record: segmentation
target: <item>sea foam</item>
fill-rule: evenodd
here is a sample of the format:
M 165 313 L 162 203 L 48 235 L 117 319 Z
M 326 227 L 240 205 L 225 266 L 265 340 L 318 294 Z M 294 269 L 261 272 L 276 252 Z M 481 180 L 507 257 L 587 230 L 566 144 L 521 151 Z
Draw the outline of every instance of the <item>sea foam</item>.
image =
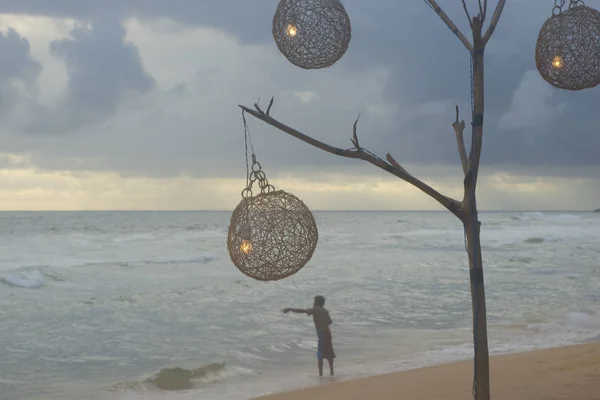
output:
M 37 289 L 42 287 L 46 285 L 47 279 L 45 275 L 39 270 L 24 270 L 22 271 L 18 271 L 8 272 L 0 275 L 0 282 L 10 286 L 31 289 Z

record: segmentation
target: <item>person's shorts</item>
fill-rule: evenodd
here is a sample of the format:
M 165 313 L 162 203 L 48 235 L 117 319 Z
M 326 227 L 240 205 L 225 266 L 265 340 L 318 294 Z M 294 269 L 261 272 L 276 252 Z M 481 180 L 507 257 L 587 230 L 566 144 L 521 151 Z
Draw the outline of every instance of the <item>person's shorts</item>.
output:
M 318 341 L 318 345 L 317 356 L 318 360 L 328 359 L 332 359 L 336 357 L 333 347 L 332 342 L 332 337 L 331 332 L 328 328 L 324 330 L 317 330 Z

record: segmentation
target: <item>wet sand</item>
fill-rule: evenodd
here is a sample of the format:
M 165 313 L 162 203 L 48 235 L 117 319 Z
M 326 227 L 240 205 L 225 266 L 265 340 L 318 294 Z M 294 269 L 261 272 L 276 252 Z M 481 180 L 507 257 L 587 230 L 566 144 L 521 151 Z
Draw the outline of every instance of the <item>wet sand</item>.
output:
M 600 400 L 600 342 L 505 355 L 493 356 L 490 361 L 491 395 L 492 399 L 529 400 Z M 473 360 L 470 360 L 384 375 L 341 382 L 334 382 L 295 391 L 259 397 L 260 400 L 396 400 L 400 399 L 429 400 L 437 399 L 454 400 L 472 399 Z

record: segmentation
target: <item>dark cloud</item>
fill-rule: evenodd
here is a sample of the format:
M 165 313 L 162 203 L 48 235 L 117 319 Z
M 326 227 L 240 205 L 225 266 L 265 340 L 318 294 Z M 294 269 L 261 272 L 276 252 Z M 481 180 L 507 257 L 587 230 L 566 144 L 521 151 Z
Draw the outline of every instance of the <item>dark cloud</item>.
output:
M 19 33 L 13 29 L 9 29 L 7 33 L 0 33 L 0 53 L 2 57 L 0 61 L 0 114 L 6 114 L 13 108 L 16 102 L 21 97 L 17 89 L 14 85 L 18 82 L 24 83 L 28 87 L 32 88 L 41 70 L 41 65 L 30 57 L 30 45 L 27 39 L 19 35 Z
M 41 69 L 40 64 L 30 58 L 30 45 L 27 39 L 21 36 L 13 29 L 9 29 L 6 34 L 0 33 L 0 51 L 2 54 L 2 61 L 0 71 L 0 85 L 4 84 L 14 79 L 20 79 L 26 82 L 36 79 Z
M 235 105 L 239 102 L 250 105 L 257 98 L 293 91 L 318 91 L 322 100 L 306 104 L 282 104 L 278 99 L 272 114 L 289 124 L 341 147 L 349 147 L 352 122 L 358 113 L 366 111 L 368 97 L 359 83 L 340 93 L 326 92 L 323 76 L 334 79 L 336 74 L 353 73 L 357 80 L 380 66 L 391 72 L 384 91 L 384 100 L 398 109 L 391 115 L 365 115 L 359 126 L 363 144 L 382 156 L 389 151 L 405 163 L 459 166 L 452 124 L 455 104 L 459 104 L 467 126 L 465 136 L 468 143 L 470 122 L 469 53 L 424 1 L 404 2 L 388 0 L 345 0 L 353 25 L 353 34 L 349 52 L 329 71 L 299 71 L 279 55 L 279 61 L 264 66 L 274 84 L 254 93 L 236 86 L 240 80 L 225 89 L 231 92 L 210 110 L 197 110 L 208 114 L 200 126 L 192 124 L 179 112 L 149 108 L 141 119 L 150 126 L 147 132 L 127 131 L 127 135 L 111 134 L 112 125 L 93 128 L 87 139 L 72 141 L 69 151 L 94 160 L 80 167 L 111 168 L 124 172 L 168 176 L 184 171 L 200 175 L 229 175 L 243 164 L 231 159 L 242 154 L 240 123 Z M 600 93 L 599 89 L 573 93 L 553 89 L 536 75 L 533 54 L 538 30 L 551 13 L 552 5 L 544 0 L 508 2 L 501 21 L 486 51 L 486 107 L 483 163 L 489 165 L 532 167 L 562 165 L 568 167 L 591 166 L 600 164 L 600 135 L 596 134 L 600 116 L 595 109 Z M 153 82 L 144 70 L 134 45 L 124 44 L 122 26 L 112 22 L 95 26 L 92 31 L 76 29 L 72 37 L 52 44 L 53 52 L 67 61 L 70 80 L 67 101 L 73 111 L 72 118 L 101 122 L 114 111 L 125 91 L 147 92 Z M 276 51 L 269 28 L 276 3 L 271 0 L 243 1 L 208 0 L 204 1 L 112 0 L 97 2 L 74 0 L 5 0 L 0 6 L 0 11 L 74 17 L 84 21 L 110 17 L 113 21 L 135 16 L 147 20 L 165 17 L 190 25 L 215 27 L 233 34 L 244 44 L 267 43 Z M 319 152 L 249 117 L 267 162 L 293 169 L 311 171 L 325 165 L 333 169 L 353 162 Z M 61 161 L 39 158 L 48 166 L 66 166 L 72 162 L 64 145 L 45 143 Z M 470 34 L 462 7 L 442 5 L 468 38 Z M 182 83 L 177 91 L 165 95 L 177 101 L 200 89 Z M 354 95 L 360 100 L 347 104 L 347 97 Z M 489 19 L 496 1 L 490 1 Z M 243 74 L 241 65 L 233 74 Z M 470 1 L 474 13 L 476 1 Z
M 600 161 L 600 135 L 595 134 L 593 126 L 600 126 L 600 114 L 592 111 L 600 96 L 600 89 L 594 89 L 576 93 L 557 90 L 542 82 L 535 72 L 534 50 L 538 32 L 545 19 L 551 15 L 551 5 L 541 1 L 533 0 L 507 4 L 499 25 L 486 50 L 486 108 L 484 134 L 484 152 L 482 163 L 492 165 L 520 164 L 524 167 L 548 164 L 573 165 L 598 165 Z M 469 142 L 470 102 L 470 77 L 469 54 L 441 21 L 423 3 L 406 8 L 389 4 L 388 9 L 363 10 L 374 20 L 382 21 L 379 25 L 365 26 L 353 36 L 354 50 L 348 57 L 354 63 L 379 63 L 393 66 L 395 72 L 385 94 L 390 102 L 404 97 L 425 105 L 439 100 L 461 104 L 462 116 L 467 122 L 465 137 Z M 456 154 L 453 135 L 449 123 L 454 117 L 452 108 L 448 107 L 445 113 L 418 115 L 397 120 L 398 129 L 384 139 L 398 149 L 399 157 L 410 162 L 431 163 L 456 163 Z M 529 98 L 519 102 L 521 111 L 536 123 L 524 126 L 516 125 L 512 130 L 502 129 L 500 122 L 513 103 L 515 92 L 523 82 L 532 78 L 531 71 L 539 82 L 534 82 L 535 93 L 518 93 Z M 444 7 L 468 38 L 470 33 L 460 7 Z M 552 104 L 564 104 L 565 108 L 559 118 L 544 110 L 552 110 Z M 543 108 L 531 106 L 540 99 L 535 96 L 545 96 Z
M 419 7 L 402 8 L 401 13 L 390 5 L 387 10 L 376 10 L 373 20 L 380 20 L 381 24 L 363 28 L 353 36 L 355 52 L 349 54 L 349 59 L 362 59 L 358 63 L 379 63 L 393 66 L 395 72 L 386 90 L 387 99 L 392 102 L 402 98 L 423 104 L 446 101 L 446 112 L 410 115 L 396 121 L 398 130 L 387 135 L 384 140 L 398 149 L 398 157 L 411 162 L 448 164 L 456 162 L 456 153 L 453 133 L 450 124 L 454 117 L 453 103 L 461 105 L 461 116 L 466 122 L 465 139 L 470 141 L 470 55 L 459 41 L 423 2 L 416 2 Z M 600 159 L 595 151 L 579 152 L 577 143 L 595 143 L 583 121 L 588 120 L 590 125 L 599 124 L 600 119 L 596 113 L 581 114 L 577 105 L 582 99 L 581 93 L 575 95 L 551 89 L 552 102 L 568 99 L 569 106 L 563 116 L 563 121 L 570 121 L 574 111 L 578 120 L 569 130 L 573 142 L 564 141 L 559 123 L 549 126 L 540 121 L 545 115 L 530 115 L 540 126 L 518 128 L 507 132 L 499 127 L 500 120 L 510 107 L 516 90 L 529 70 L 536 70 L 533 55 L 538 31 L 551 10 L 538 0 L 508 4 L 498 27 L 486 50 L 486 104 L 483 164 L 511 164 L 534 165 L 557 162 L 572 164 L 596 162 Z M 466 37 L 470 34 L 462 7 L 445 7 Z M 593 98 L 598 96 L 596 89 L 582 95 Z M 529 107 L 522 112 L 534 113 Z M 402 19 L 393 24 L 393 18 Z
M 93 20 L 101 16 L 107 16 L 123 18 L 132 17 L 138 17 L 144 19 L 170 18 L 185 24 L 197 26 L 208 26 L 226 30 L 235 34 L 245 43 L 251 43 L 263 41 L 270 37 L 271 30 L 270 26 L 274 10 L 274 3 L 270 0 L 239 1 L 205 0 L 200 1 L 184 0 L 165 1 L 161 0 L 105 0 L 101 1 L 79 0 L 3 0 L 0 4 L 0 13 L 18 13 L 73 18 L 85 20 Z
M 64 60 L 66 66 L 68 78 L 66 93 L 57 109 L 51 110 L 38 106 L 38 118 L 34 119 L 28 129 L 33 132 L 53 132 L 64 133 L 80 127 L 85 124 L 94 124 L 103 123 L 115 110 L 123 98 L 129 93 L 145 93 L 152 89 L 156 83 L 145 71 L 137 47 L 125 40 L 125 31 L 121 24 L 113 20 L 102 19 L 94 22 L 91 27 L 77 27 L 70 32 L 71 37 L 51 42 L 49 53 Z
M 108 113 L 113 111 L 119 99 L 125 91 L 130 90 L 145 92 L 152 88 L 154 84 L 154 80 L 145 73 L 138 50 L 133 44 L 124 41 L 125 31 L 121 25 L 114 21 L 103 21 L 94 24 L 91 29 L 83 28 L 75 28 L 71 33 L 71 38 L 52 42 L 50 46 L 51 54 L 63 58 L 67 66 L 68 78 L 68 106 L 75 109 L 76 113 L 92 110 L 101 113 Z

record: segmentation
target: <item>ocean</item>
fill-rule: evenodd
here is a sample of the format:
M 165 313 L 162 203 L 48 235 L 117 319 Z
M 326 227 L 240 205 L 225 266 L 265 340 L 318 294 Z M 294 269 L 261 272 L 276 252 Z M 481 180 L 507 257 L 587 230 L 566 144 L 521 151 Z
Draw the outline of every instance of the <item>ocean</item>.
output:
M 280 313 L 283 307 L 309 307 L 315 294 L 324 295 L 333 320 L 332 331 L 336 354 L 336 380 L 408 369 L 472 357 L 472 325 L 469 277 L 462 225 L 448 212 L 315 212 L 321 238 L 311 262 L 297 274 L 280 282 L 256 282 L 241 274 L 230 261 L 225 244 L 230 212 L 1 212 L 0 219 L 0 400 L 70 400 L 185 399 L 244 400 L 258 395 L 329 382 L 330 378 L 318 379 L 316 364 L 316 335 L 310 317 Z M 600 212 L 481 212 L 482 242 L 485 272 L 490 350 L 493 355 L 597 340 L 600 329 Z

